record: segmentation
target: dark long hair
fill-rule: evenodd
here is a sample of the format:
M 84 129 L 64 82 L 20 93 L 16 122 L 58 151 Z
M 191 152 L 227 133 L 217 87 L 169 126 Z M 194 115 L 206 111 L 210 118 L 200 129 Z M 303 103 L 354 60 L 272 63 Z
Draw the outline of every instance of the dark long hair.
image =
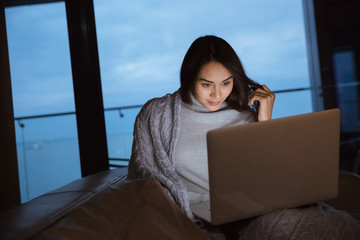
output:
M 229 106 L 239 111 L 247 110 L 252 112 L 257 121 L 257 107 L 253 108 L 248 107 L 248 97 L 252 91 L 258 88 L 262 88 L 262 86 L 250 79 L 246 74 L 238 56 L 232 47 L 224 39 L 211 35 L 207 35 L 197 39 L 192 43 L 185 56 L 181 67 L 180 76 L 180 81 L 181 85 L 179 91 L 182 97 L 183 102 L 191 104 L 191 93 L 195 93 L 195 88 L 199 72 L 204 65 L 212 61 L 215 61 L 220 63 L 229 70 L 233 77 L 233 82 L 234 82 L 232 91 L 226 100 Z

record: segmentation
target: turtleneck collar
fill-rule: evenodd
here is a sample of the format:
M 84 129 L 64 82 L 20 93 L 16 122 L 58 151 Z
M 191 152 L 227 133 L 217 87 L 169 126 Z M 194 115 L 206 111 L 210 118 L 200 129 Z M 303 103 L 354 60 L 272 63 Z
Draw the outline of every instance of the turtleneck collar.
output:
M 209 110 L 201 104 L 193 94 L 191 94 L 191 96 L 192 104 L 188 104 L 183 102 L 183 106 L 184 105 L 188 108 L 196 112 L 205 113 L 217 112 L 227 108 L 228 106 L 227 102 L 224 101 L 221 105 L 218 110 L 214 111 L 211 111 Z

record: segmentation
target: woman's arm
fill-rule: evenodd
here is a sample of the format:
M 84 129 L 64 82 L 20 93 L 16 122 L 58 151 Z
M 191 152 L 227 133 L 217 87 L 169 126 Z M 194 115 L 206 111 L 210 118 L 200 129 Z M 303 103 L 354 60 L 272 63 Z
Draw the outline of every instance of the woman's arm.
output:
M 265 85 L 262 85 L 263 89 L 259 88 L 252 92 L 249 97 L 248 105 L 253 105 L 256 100 L 259 102 L 258 116 L 258 120 L 260 121 L 264 121 L 269 120 L 271 119 L 273 107 L 275 99 L 275 94 L 271 92 L 269 88 Z

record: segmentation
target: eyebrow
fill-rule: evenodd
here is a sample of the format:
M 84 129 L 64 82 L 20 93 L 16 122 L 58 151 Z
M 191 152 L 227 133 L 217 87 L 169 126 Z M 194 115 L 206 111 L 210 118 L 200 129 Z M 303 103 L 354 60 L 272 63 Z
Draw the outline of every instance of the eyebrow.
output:
M 203 78 L 199 78 L 199 80 L 204 81 L 211 83 L 212 83 L 214 82 Z M 230 79 L 234 77 L 232 76 L 229 77 L 222 81 L 223 82 L 230 80 Z

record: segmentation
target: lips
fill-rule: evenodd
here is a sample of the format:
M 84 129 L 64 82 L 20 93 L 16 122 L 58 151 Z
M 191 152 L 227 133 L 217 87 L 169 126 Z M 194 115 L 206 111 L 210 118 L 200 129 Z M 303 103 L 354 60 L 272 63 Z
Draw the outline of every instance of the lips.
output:
M 211 101 L 208 101 L 208 103 L 212 106 L 216 106 L 220 104 L 220 101 L 215 102 Z

